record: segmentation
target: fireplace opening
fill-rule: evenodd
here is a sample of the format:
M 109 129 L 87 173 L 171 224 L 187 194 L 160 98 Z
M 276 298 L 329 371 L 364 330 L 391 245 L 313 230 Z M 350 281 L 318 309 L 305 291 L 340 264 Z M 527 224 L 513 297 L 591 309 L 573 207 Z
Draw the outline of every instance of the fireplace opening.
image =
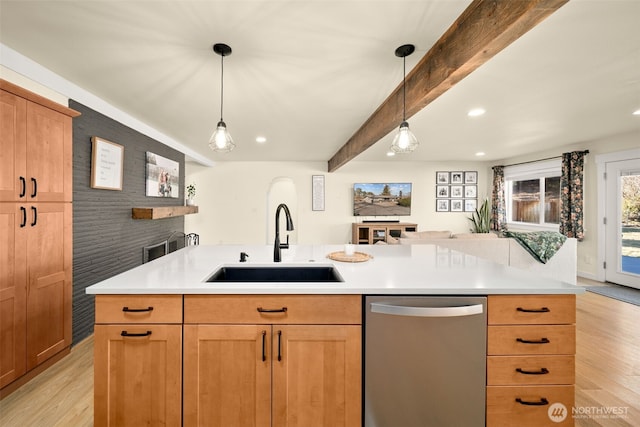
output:
M 162 257 L 168 253 L 168 241 L 166 240 L 156 244 L 143 247 L 143 263 L 146 263 L 155 259 Z

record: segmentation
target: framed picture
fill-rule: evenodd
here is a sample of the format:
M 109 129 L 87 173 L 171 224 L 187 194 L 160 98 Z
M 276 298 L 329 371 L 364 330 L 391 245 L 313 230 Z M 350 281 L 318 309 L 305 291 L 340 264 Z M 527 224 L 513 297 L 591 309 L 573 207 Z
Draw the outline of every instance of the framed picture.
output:
M 453 198 L 463 198 L 463 186 L 461 185 L 452 185 L 450 188 L 450 196 Z
M 463 184 L 463 180 L 464 172 L 460 172 L 451 172 L 450 181 L 451 184 Z
M 436 172 L 436 184 L 439 185 L 445 184 L 449 184 L 449 172 L 447 171 L 438 171 L 440 172 Z
M 477 184 L 477 171 L 466 171 L 464 174 L 464 183 L 467 184 Z
M 468 200 L 464 200 L 464 211 L 467 212 L 473 212 L 476 210 L 477 206 L 477 200 L 473 199 L 466 199 Z
M 450 203 L 450 211 L 453 212 L 462 212 L 463 210 L 463 200 L 459 199 L 460 200 L 451 200 Z
M 159 197 L 178 198 L 180 186 L 179 177 L 179 163 L 151 152 L 146 152 L 146 196 L 153 197 Z
M 123 146 L 95 136 L 91 137 L 92 145 L 91 184 L 91 188 L 122 191 L 123 182 L 123 170 L 124 150 Z
M 475 185 L 466 185 L 464 188 L 464 197 L 467 198 L 477 198 L 477 186 Z
M 445 185 L 437 185 L 436 188 L 436 197 L 439 198 L 448 198 L 449 196 L 449 186 Z
M 325 179 L 324 175 L 312 175 L 312 211 L 325 211 Z
M 443 199 L 445 200 L 436 200 L 436 211 L 439 212 L 448 212 L 449 210 L 449 200 L 447 199 Z

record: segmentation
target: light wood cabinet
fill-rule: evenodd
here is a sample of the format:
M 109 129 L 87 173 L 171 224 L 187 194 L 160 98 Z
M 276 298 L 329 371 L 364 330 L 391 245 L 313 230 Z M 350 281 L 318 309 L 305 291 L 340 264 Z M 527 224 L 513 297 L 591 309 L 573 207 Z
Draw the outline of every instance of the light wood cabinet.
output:
M 72 202 L 72 118 L 80 114 L 73 110 L 59 105 L 7 82 L 0 80 L 1 95 L 0 110 L 2 138 L 0 144 L 0 157 L 3 167 L 0 173 L 0 200 L 22 202 Z
M 571 412 L 574 404 L 575 364 L 576 339 L 575 334 L 575 318 L 576 314 L 575 295 L 497 295 L 488 297 L 487 368 L 487 427 L 504 426 L 574 426 L 574 421 Z
M 416 232 L 418 227 L 417 224 L 411 223 L 387 222 L 365 222 L 361 223 L 352 223 L 352 238 L 351 242 L 354 244 L 374 244 L 378 242 L 387 242 L 388 237 L 399 238 L 402 232 Z
M 251 295 L 245 296 L 205 295 L 187 296 L 184 302 L 185 317 L 184 364 L 184 425 L 224 426 L 229 425 L 300 427 L 326 426 L 337 427 L 361 426 L 361 297 L 356 295 L 338 296 L 308 295 Z
M 156 296 L 98 295 L 96 299 L 96 315 L 94 361 L 94 426 L 128 426 L 153 425 L 180 426 L 182 417 L 181 401 L 182 397 L 182 295 Z
M 0 213 L 0 349 L 0 395 L 7 394 L 66 352 L 71 343 L 72 257 L 72 120 L 78 113 L 0 79 Z

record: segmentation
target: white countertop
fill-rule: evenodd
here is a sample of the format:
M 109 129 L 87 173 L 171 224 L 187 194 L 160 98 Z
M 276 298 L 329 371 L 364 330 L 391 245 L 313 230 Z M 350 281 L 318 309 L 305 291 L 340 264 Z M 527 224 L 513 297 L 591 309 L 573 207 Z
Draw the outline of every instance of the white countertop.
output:
M 209 283 L 205 280 L 221 266 L 236 265 L 244 266 L 259 265 L 273 265 L 273 245 L 203 245 L 187 247 L 86 288 L 87 294 L 408 294 L 441 295 L 536 294 L 581 294 L 585 289 L 567 283 L 545 278 L 537 278 L 526 271 L 493 263 L 470 255 L 431 245 L 388 245 L 356 246 L 357 251 L 369 254 L 374 257 L 366 262 L 356 263 L 332 261 L 326 257 L 329 253 L 343 250 L 345 245 L 293 245 L 288 249 L 282 249 L 282 265 L 334 265 L 345 281 L 336 283 Z M 249 253 L 247 263 L 239 263 L 240 252 Z

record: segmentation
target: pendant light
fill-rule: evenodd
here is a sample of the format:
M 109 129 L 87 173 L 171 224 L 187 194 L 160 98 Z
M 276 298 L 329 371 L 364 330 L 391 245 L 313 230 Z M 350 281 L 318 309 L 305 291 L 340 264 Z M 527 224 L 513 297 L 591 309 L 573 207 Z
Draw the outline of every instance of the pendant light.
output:
M 225 123 L 223 120 L 223 92 L 224 84 L 223 80 L 224 72 L 224 57 L 228 56 L 232 53 L 232 49 L 228 45 L 221 43 L 213 44 L 213 51 L 217 54 L 221 56 L 221 103 L 220 111 L 221 109 L 220 119 L 209 141 L 209 146 L 213 151 L 226 153 L 231 151 L 234 149 L 235 145 L 231 136 L 228 131 Z
M 409 153 L 415 150 L 419 144 L 414 134 L 412 133 L 406 120 L 406 57 L 413 53 L 415 50 L 415 46 L 411 44 L 407 44 L 399 47 L 395 50 L 395 56 L 403 58 L 403 118 L 398 131 L 392 142 L 391 149 L 394 153 L 402 154 L 403 153 Z

